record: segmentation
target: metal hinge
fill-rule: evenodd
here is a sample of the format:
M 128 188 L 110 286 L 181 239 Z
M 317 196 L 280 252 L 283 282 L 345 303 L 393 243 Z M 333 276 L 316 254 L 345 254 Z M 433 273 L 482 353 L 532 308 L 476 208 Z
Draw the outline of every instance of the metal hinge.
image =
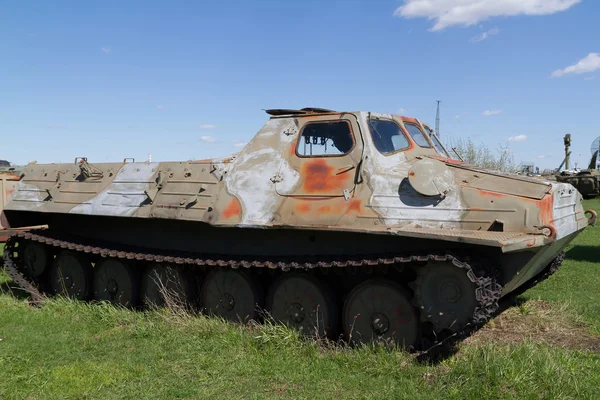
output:
M 149 188 L 146 190 L 144 190 L 144 193 L 147 197 L 150 203 L 153 203 L 155 198 L 160 190 L 162 189 L 164 180 L 164 175 L 163 177 L 162 171 L 159 171 L 155 180 L 156 186 Z
M 350 191 L 348 189 L 344 189 L 343 192 L 344 198 L 347 202 L 350 198 Z
M 206 186 L 203 184 L 201 184 L 199 190 L 197 194 L 188 201 L 187 202 L 186 208 L 190 208 L 191 207 L 197 203 L 199 199 L 198 200 L 198 195 L 203 192 L 206 191 Z

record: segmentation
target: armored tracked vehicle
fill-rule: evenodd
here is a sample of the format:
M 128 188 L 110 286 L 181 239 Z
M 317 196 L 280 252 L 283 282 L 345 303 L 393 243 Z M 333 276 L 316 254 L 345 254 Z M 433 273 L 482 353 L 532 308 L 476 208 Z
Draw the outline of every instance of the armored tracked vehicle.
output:
M 590 161 L 589 167 L 586 169 L 574 172 L 564 171 L 556 175 L 556 180 L 559 182 L 568 183 L 577 188 L 584 198 L 593 198 L 600 195 L 600 172 L 596 168 L 599 152 L 597 150 L 593 155 Z
M 446 157 L 417 119 L 385 114 L 307 108 L 300 110 L 266 110 L 271 117 L 242 151 L 228 158 L 181 162 L 131 162 L 94 164 L 82 157 L 69 164 L 28 164 L 2 216 L 2 224 L 12 227 L 46 225 L 48 229 L 16 234 L 7 244 L 6 263 L 46 290 L 84 300 L 104 300 L 127 306 L 164 302 L 162 287 L 197 304 L 208 313 L 238 321 L 261 318 L 263 308 L 274 318 L 312 335 L 343 336 L 353 343 L 382 339 L 417 348 L 425 340 L 461 331 L 467 326 L 485 321 L 496 311 L 499 299 L 560 264 L 562 249 L 597 217 L 593 211 L 583 212 L 581 195 L 571 185 L 483 170 Z

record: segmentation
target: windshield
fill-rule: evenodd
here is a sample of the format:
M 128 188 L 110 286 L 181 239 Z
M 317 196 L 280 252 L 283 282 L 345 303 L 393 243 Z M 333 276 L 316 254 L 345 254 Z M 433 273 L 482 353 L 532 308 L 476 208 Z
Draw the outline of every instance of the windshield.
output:
M 416 125 L 408 123 L 404 123 L 405 127 L 415 142 L 415 143 L 421 147 L 431 148 L 431 146 L 423 133 Z
M 369 127 L 372 139 L 378 151 L 379 151 L 383 154 L 389 154 L 410 147 L 410 143 L 398 125 L 394 122 L 390 120 L 369 119 Z

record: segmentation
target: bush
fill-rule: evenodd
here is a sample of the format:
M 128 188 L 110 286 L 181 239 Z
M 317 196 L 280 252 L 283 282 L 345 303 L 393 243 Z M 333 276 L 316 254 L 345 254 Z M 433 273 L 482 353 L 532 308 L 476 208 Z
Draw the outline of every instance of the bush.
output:
M 508 145 L 499 144 L 495 151 L 493 151 L 483 143 L 476 144 L 470 139 L 451 139 L 449 148 L 453 149 L 468 164 L 474 165 L 483 168 L 512 173 L 517 172 L 518 168 L 513 156 Z

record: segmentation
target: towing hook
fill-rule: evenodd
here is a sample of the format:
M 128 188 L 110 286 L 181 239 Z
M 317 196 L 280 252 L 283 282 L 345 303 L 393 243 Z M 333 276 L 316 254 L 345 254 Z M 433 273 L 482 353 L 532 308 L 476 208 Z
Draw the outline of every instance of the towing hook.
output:
M 588 225 L 592 225 L 593 226 L 596 224 L 597 220 L 597 215 L 596 211 L 589 209 L 591 210 L 586 210 L 585 213 L 587 216 L 589 213 L 590 217 L 588 219 Z

